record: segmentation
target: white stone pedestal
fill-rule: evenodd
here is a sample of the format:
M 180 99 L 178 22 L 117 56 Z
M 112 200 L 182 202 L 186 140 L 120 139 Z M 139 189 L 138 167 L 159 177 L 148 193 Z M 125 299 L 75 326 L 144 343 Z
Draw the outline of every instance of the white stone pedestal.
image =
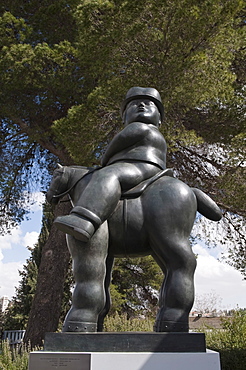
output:
M 61 352 L 35 351 L 30 353 L 29 364 L 29 370 L 114 370 L 221 370 L 220 364 L 219 353 L 209 350 L 202 353 L 167 353 L 123 352 L 95 352 L 91 353 L 73 352 Z

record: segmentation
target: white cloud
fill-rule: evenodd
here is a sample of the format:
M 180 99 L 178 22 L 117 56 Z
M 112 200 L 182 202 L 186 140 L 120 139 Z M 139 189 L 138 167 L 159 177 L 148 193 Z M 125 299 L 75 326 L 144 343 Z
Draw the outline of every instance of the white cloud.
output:
M 19 262 L 12 262 L 4 264 L 1 260 L 0 263 L 0 297 L 1 297 L 5 295 L 9 297 L 10 299 L 15 293 L 15 287 L 18 286 L 18 282 L 20 279 L 18 270 L 22 270 L 23 264 Z
M 26 248 L 27 246 L 31 247 L 37 242 L 39 234 L 38 232 L 34 231 L 23 233 L 20 226 L 11 231 L 11 233 L 0 237 L 0 298 L 4 295 L 11 297 L 15 294 L 15 287 L 17 287 L 20 280 L 19 271 L 22 270 L 23 266 L 28 255 Z M 5 262 L 4 257 L 6 249 L 11 250 L 12 256 L 11 261 Z
M 0 297 L 4 295 L 11 297 L 15 294 L 15 287 L 17 287 L 20 280 L 19 271 L 23 269 L 23 265 L 30 254 L 27 250 L 26 246 L 33 247 L 38 239 L 41 222 L 41 215 L 42 205 L 44 201 L 44 194 L 40 192 L 30 194 L 34 203 L 30 206 L 31 216 L 30 214 L 31 221 L 24 221 L 10 233 L 0 237 Z M 23 231 L 27 229 L 27 232 Z
M 37 242 L 39 234 L 38 232 L 33 231 L 31 232 L 27 232 L 22 238 L 22 245 L 26 247 L 33 247 L 36 242 Z
M 225 263 L 220 262 L 208 252 L 209 251 L 202 246 L 198 244 L 193 247 L 194 254 L 198 254 L 197 263 L 197 268 L 195 274 L 195 282 L 196 294 L 200 295 L 210 293 L 213 289 L 222 299 L 222 308 L 232 309 L 238 306 L 242 308 L 246 307 L 246 297 L 245 293 L 246 289 L 246 281 L 242 280 L 242 275 L 232 267 Z
M 1 235 L 0 238 L 0 249 L 11 249 L 13 244 L 17 244 L 21 242 L 21 236 L 22 232 L 19 226 L 11 231 L 12 232 L 5 235 Z
M 13 296 L 15 292 L 15 286 L 17 286 L 17 282 L 19 281 L 19 275 L 18 271 L 22 269 L 23 264 L 21 262 L 17 262 L 3 263 L 2 259 L 3 261 L 4 256 L 1 250 L 0 248 L 0 297 L 4 296 L 5 295 L 9 297 L 9 298 Z M 6 249 L 6 246 L 11 248 L 11 236 L 7 234 L 7 240 L 4 246 Z M 14 236 L 12 240 L 17 240 L 16 235 L 20 236 L 18 235 L 21 233 L 17 232 L 19 233 L 14 233 Z M 1 242 L 4 238 L 5 237 L 1 237 Z M 1 248 L 3 247 L 2 242 L 1 244 Z
M 1 235 L 0 238 L 0 251 L 4 249 L 12 249 L 14 245 L 24 246 L 25 247 L 29 246 L 31 247 L 37 242 L 39 233 L 34 231 L 30 232 L 26 232 L 23 236 L 23 233 L 19 225 L 18 227 L 12 230 L 11 233 L 5 235 Z

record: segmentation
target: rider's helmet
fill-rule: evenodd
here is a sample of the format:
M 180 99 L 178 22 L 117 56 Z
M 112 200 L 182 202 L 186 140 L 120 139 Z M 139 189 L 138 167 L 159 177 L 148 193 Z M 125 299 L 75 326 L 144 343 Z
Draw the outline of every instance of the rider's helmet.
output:
M 124 100 L 122 103 L 121 108 L 121 115 L 123 118 L 123 114 L 126 107 L 129 102 L 133 100 L 141 98 L 145 98 L 149 99 L 155 103 L 159 110 L 161 117 L 161 121 L 163 121 L 164 117 L 164 108 L 159 92 L 154 88 L 133 87 L 128 90 L 128 91 Z

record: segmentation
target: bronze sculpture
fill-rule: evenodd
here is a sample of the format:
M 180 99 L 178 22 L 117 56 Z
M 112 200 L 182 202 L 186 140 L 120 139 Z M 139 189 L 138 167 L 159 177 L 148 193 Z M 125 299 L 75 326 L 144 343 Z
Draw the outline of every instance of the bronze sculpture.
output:
M 157 90 L 150 88 L 133 87 L 128 92 L 122 108 L 122 116 L 124 123 L 124 129 L 118 134 L 114 138 L 109 145 L 102 159 L 102 169 L 93 173 L 90 184 L 81 195 L 72 211 L 70 215 L 58 217 L 55 221 L 56 226 L 61 230 L 69 234 L 82 241 L 87 242 L 102 223 L 109 218 L 118 203 L 123 192 L 137 185 L 141 182 L 155 175 L 162 170 L 166 168 L 166 143 L 158 128 L 163 117 L 163 108 L 160 96 Z
M 68 234 L 67 241 L 73 260 L 74 275 L 76 284 L 73 296 L 72 306 L 65 320 L 63 331 L 82 332 L 102 331 L 103 321 L 110 307 L 109 284 L 114 257 L 151 254 L 163 271 L 165 276 L 160 292 L 159 303 L 160 307 L 154 329 L 159 332 L 188 332 L 188 316 L 194 300 L 194 290 L 193 277 L 196 265 L 196 259 L 190 247 L 189 237 L 195 218 L 197 210 L 205 216 L 217 222 L 221 217 L 221 212 L 215 203 L 200 190 L 189 187 L 179 180 L 172 177 L 172 171 L 166 168 L 166 143 L 158 129 L 165 113 L 158 91 L 152 88 L 133 87 L 128 92 L 122 105 L 121 112 L 125 127 L 110 143 L 102 160 L 102 167 L 95 169 L 80 167 L 64 167 L 55 171 L 55 176 L 47 193 L 48 202 L 56 201 L 68 191 L 75 206 L 70 215 L 58 217 L 55 221 L 57 227 Z

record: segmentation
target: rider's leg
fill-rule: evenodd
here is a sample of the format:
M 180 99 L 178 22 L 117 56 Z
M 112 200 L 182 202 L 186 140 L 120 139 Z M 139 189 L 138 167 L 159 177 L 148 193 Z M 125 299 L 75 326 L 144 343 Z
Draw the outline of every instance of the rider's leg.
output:
M 94 172 L 90 181 L 69 216 L 59 216 L 55 221 L 56 226 L 63 231 L 74 236 L 78 239 L 84 241 L 88 241 L 100 224 L 110 217 L 119 201 L 121 196 L 122 190 L 126 190 L 135 186 L 144 180 L 156 174 L 160 169 L 154 165 L 146 163 L 135 163 L 117 162 Z

